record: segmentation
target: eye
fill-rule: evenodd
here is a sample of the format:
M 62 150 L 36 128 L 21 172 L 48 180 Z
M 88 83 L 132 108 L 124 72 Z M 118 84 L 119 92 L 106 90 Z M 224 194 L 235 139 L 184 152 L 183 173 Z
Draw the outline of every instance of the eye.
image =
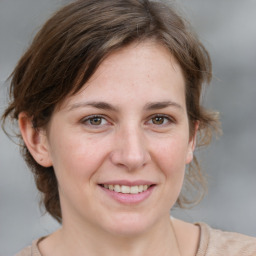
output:
M 101 116 L 95 115 L 96 116 L 91 116 L 87 117 L 82 120 L 82 123 L 89 126 L 103 126 L 108 124 L 108 122 L 105 118 Z
M 174 123 L 174 121 L 171 117 L 164 115 L 156 115 L 152 117 L 151 118 L 148 122 L 150 124 L 152 124 L 158 126 L 162 126 L 167 125 L 173 123 Z
M 161 125 L 164 124 L 165 120 L 166 121 L 164 117 L 159 116 L 155 116 L 157 117 L 152 118 L 152 123 L 157 125 Z

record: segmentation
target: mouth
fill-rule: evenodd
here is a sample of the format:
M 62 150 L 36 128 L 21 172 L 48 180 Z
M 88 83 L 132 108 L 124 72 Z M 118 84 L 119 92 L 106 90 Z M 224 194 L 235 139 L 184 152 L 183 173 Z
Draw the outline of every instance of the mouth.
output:
M 99 184 L 100 186 L 105 188 L 106 189 L 119 193 L 126 194 L 139 194 L 144 192 L 148 190 L 152 187 L 156 185 L 154 184 L 148 185 L 144 184 L 132 186 L 117 184 Z

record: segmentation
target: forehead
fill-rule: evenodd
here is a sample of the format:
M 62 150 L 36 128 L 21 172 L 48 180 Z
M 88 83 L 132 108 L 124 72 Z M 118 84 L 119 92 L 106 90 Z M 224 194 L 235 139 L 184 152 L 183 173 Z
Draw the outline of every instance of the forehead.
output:
M 147 42 L 134 43 L 113 53 L 106 58 L 99 67 L 96 71 L 93 77 L 89 80 L 88 84 L 99 76 L 104 76 L 108 77 L 108 74 L 111 74 L 111 78 L 115 74 L 115 77 L 127 75 L 128 78 L 131 79 L 130 75 L 132 72 L 135 80 L 141 76 L 145 79 L 144 75 L 147 73 L 149 78 L 154 79 L 152 78 L 166 77 L 167 74 L 166 71 L 173 71 L 179 75 L 182 73 L 181 68 L 175 58 L 171 54 L 169 50 L 165 47 L 159 43 L 152 41 L 145 41 Z M 114 71 L 120 71 L 123 73 L 118 73 Z
M 111 98 L 117 103 L 124 100 L 122 98 L 136 97 L 137 100 L 142 100 L 147 98 L 154 98 L 166 96 L 166 100 L 169 100 L 168 96 L 178 98 L 185 95 L 184 85 L 185 86 L 184 79 L 181 68 L 176 60 L 165 47 L 158 43 L 150 41 L 140 43 L 134 43 L 111 54 L 103 61 L 94 74 L 78 93 L 71 97 L 67 98 L 62 106 L 66 106 L 75 101 L 93 97 L 92 98 L 103 101 L 106 99 L 111 100 Z

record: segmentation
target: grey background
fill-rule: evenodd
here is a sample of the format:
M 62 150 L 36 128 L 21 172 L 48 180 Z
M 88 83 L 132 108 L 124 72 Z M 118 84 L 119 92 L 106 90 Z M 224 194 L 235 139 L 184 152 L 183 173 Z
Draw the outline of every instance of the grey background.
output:
M 207 149 L 201 152 L 203 168 L 207 171 L 209 182 L 209 191 L 205 198 L 200 205 L 190 210 L 174 210 L 174 215 L 191 222 L 204 221 L 215 227 L 256 236 L 256 169 L 255 165 L 256 153 L 256 35 L 256 0 L 250 0 L 183 0 L 176 1 L 180 9 L 189 19 L 212 56 L 214 76 L 212 84 L 204 101 L 207 106 L 220 111 L 224 135 Z M 1 174 L 0 185 L 0 256 L 8 256 L 13 254 L 30 243 L 34 239 L 47 234 L 58 227 L 55 221 L 40 211 L 37 201 L 39 197 L 34 185 L 32 176 L 20 156 L 18 147 L 13 143 L 0 130 L 0 170 Z M 55 0 L 0 0 L 0 113 L 2 113 L 7 101 L 7 89 L 8 83 L 4 82 L 40 26 L 50 15 L 54 11 L 67 1 Z

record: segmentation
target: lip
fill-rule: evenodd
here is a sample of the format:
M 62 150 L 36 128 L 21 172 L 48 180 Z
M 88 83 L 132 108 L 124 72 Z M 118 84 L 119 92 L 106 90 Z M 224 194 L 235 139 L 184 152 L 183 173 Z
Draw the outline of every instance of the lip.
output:
M 151 184 L 139 183 L 140 185 L 144 184 L 145 185 L 152 185 L 145 191 L 141 192 L 137 194 L 125 194 L 113 191 L 103 187 L 104 186 L 98 185 L 101 190 L 109 197 L 113 199 L 119 203 L 129 205 L 137 204 L 141 203 L 151 196 L 156 186 L 155 184 L 149 183 Z M 113 183 L 103 183 L 106 184 L 111 184 L 115 185 L 119 184 L 122 185 L 126 185 L 131 184 L 133 184 L 128 186 L 137 185 L 133 182 L 123 183 L 124 182 L 118 183 L 118 182 L 115 184 L 116 183 L 111 182 Z
M 106 181 L 99 184 L 115 185 L 123 185 L 130 186 L 147 185 L 155 185 L 155 183 L 150 181 L 144 180 L 129 181 L 127 180 L 114 180 L 110 181 Z

